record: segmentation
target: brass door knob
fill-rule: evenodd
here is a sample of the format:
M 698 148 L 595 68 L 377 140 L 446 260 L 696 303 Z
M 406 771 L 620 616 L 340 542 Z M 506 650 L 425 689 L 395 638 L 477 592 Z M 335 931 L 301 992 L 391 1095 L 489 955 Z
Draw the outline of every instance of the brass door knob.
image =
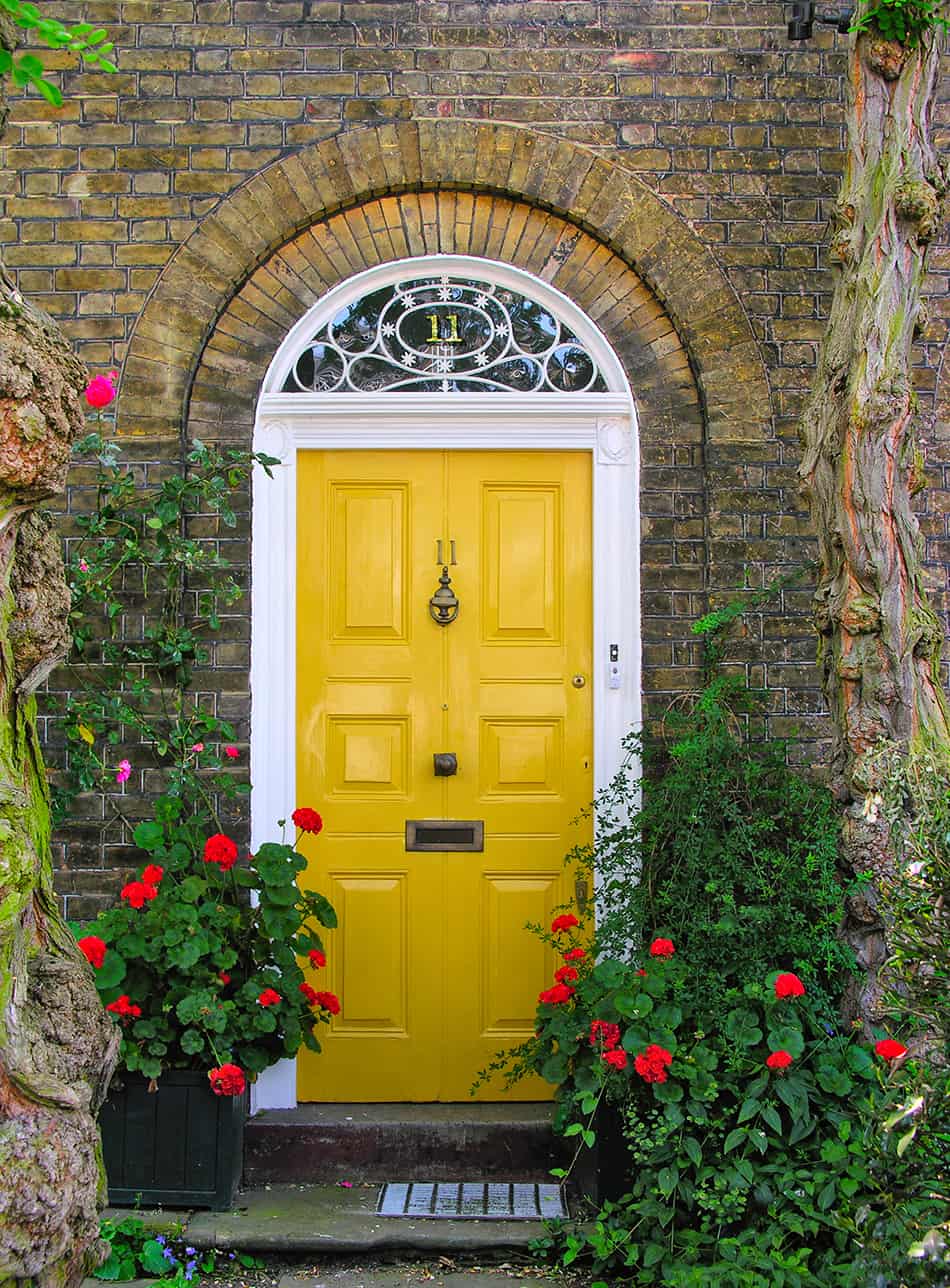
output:
M 586 677 L 582 674 L 575 674 L 572 678 L 571 684 L 578 690 L 586 686 Z

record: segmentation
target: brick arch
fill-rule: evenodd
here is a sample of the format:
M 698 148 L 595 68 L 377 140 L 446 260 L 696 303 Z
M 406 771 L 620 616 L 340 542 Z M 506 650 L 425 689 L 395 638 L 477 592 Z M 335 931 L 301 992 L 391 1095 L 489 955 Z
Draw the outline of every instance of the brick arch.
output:
M 228 311 L 235 330 L 233 353 L 237 365 L 242 355 L 237 296 L 257 307 L 261 282 L 274 283 L 262 314 L 272 320 L 294 314 L 294 292 L 311 271 L 336 281 L 378 260 L 374 229 L 360 227 L 358 210 L 384 194 L 440 192 L 441 196 L 485 193 L 531 202 L 538 220 L 551 211 L 573 225 L 571 236 L 590 235 L 603 256 L 632 267 L 672 321 L 667 344 L 687 350 L 704 402 L 706 436 L 715 442 L 762 441 L 769 421 L 769 386 L 758 346 L 745 313 L 712 254 L 683 221 L 634 175 L 580 145 L 509 125 L 422 121 L 352 131 L 275 161 L 239 187 L 206 216 L 162 272 L 133 330 L 124 367 L 118 418 L 119 431 L 158 438 L 179 436 L 199 362 Z M 287 271 L 287 258 L 310 245 L 300 235 L 333 213 L 349 211 L 351 228 L 330 266 Z M 452 249 L 440 243 L 441 226 L 423 220 L 418 232 L 426 251 Z M 496 257 L 515 263 L 520 240 L 500 247 Z
M 373 265 L 436 253 L 456 253 L 505 262 L 543 279 L 574 301 L 608 338 L 628 377 L 638 409 L 641 474 L 641 563 L 643 650 L 643 693 L 648 711 L 664 709 L 670 689 L 686 686 L 696 650 L 689 621 L 704 610 L 710 560 L 707 524 L 705 432 L 702 400 L 689 356 L 667 312 L 638 275 L 613 251 L 563 217 L 502 196 L 439 189 L 375 198 L 317 221 L 277 250 L 243 282 L 218 316 L 191 381 L 186 421 L 187 436 L 247 448 L 252 440 L 258 397 L 267 368 L 291 328 L 332 286 Z
M 219 316 L 203 350 L 191 384 L 187 418 L 188 436 L 218 442 L 230 440 L 245 446 L 251 442 L 257 399 L 267 367 L 292 326 L 333 287 L 371 265 L 435 253 L 463 254 L 503 262 L 542 278 L 573 300 L 607 336 L 628 375 L 648 442 L 699 449 L 704 435 L 701 400 L 687 353 L 672 323 L 650 290 L 620 257 L 561 217 L 503 197 L 443 190 L 377 198 L 317 222 L 278 250 L 247 279 Z

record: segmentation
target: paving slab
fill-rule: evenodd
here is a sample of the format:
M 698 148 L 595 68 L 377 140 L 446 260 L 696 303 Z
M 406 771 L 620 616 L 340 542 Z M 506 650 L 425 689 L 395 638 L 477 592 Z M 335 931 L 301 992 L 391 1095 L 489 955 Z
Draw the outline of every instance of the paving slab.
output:
M 542 1288 L 556 1288 L 565 1282 L 559 1277 L 507 1266 L 490 1269 L 476 1267 L 466 1270 L 439 1273 L 437 1268 L 413 1266 L 365 1270 L 349 1267 L 317 1274 L 312 1271 L 303 1271 L 299 1274 L 283 1274 L 278 1281 L 278 1288 L 504 1288 L 515 1283 L 534 1284 Z
M 544 1223 L 532 1221 L 465 1220 L 379 1217 L 375 1212 L 381 1186 L 357 1183 L 348 1189 L 339 1185 L 274 1185 L 241 1193 L 234 1209 L 227 1212 L 194 1212 L 186 1222 L 187 1239 L 197 1247 L 275 1254 L 320 1253 L 336 1256 L 452 1255 L 505 1257 L 510 1254 L 527 1255 L 530 1242 L 544 1233 Z

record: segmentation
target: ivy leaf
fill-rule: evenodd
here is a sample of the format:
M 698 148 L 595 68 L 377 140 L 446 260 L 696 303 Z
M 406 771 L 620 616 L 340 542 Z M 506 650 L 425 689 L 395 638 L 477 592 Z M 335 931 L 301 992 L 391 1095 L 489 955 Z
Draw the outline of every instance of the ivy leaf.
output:
M 782 1130 L 782 1125 L 781 1118 L 775 1107 L 769 1104 L 764 1104 L 761 1110 L 761 1117 L 772 1130 L 777 1134 L 781 1134 Z
M 679 1173 L 677 1168 L 668 1166 L 659 1169 L 657 1176 L 657 1182 L 660 1190 L 664 1197 L 668 1197 L 672 1194 L 676 1187 L 679 1179 Z
M 747 1134 L 746 1128 L 736 1128 L 727 1135 L 724 1143 L 723 1150 L 724 1153 L 729 1153 L 745 1141 Z

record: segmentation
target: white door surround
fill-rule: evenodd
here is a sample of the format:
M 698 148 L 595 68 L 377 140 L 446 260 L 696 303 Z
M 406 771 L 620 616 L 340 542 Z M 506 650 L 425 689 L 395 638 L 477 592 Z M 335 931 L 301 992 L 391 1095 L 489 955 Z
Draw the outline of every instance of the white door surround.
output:
M 568 298 L 538 278 L 507 265 L 468 256 L 438 255 L 387 264 L 358 274 L 326 294 L 288 334 L 269 367 L 258 404 L 253 449 L 281 459 L 271 480 L 255 468 L 252 525 L 251 771 L 251 848 L 275 836 L 276 822 L 299 804 L 320 808 L 320 802 L 295 800 L 296 461 L 298 450 L 380 449 L 577 450 L 591 453 L 593 469 L 593 632 L 594 789 L 605 787 L 620 766 L 622 737 L 641 722 L 641 653 L 639 563 L 639 468 L 636 411 L 622 366 L 604 336 Z M 540 303 L 572 329 L 598 363 L 609 393 L 279 393 L 296 358 L 317 330 L 347 304 L 370 291 L 408 277 L 431 273 L 461 276 L 507 286 Z M 296 1106 L 296 1061 L 284 1061 L 264 1072 L 252 1089 L 252 1109 Z

